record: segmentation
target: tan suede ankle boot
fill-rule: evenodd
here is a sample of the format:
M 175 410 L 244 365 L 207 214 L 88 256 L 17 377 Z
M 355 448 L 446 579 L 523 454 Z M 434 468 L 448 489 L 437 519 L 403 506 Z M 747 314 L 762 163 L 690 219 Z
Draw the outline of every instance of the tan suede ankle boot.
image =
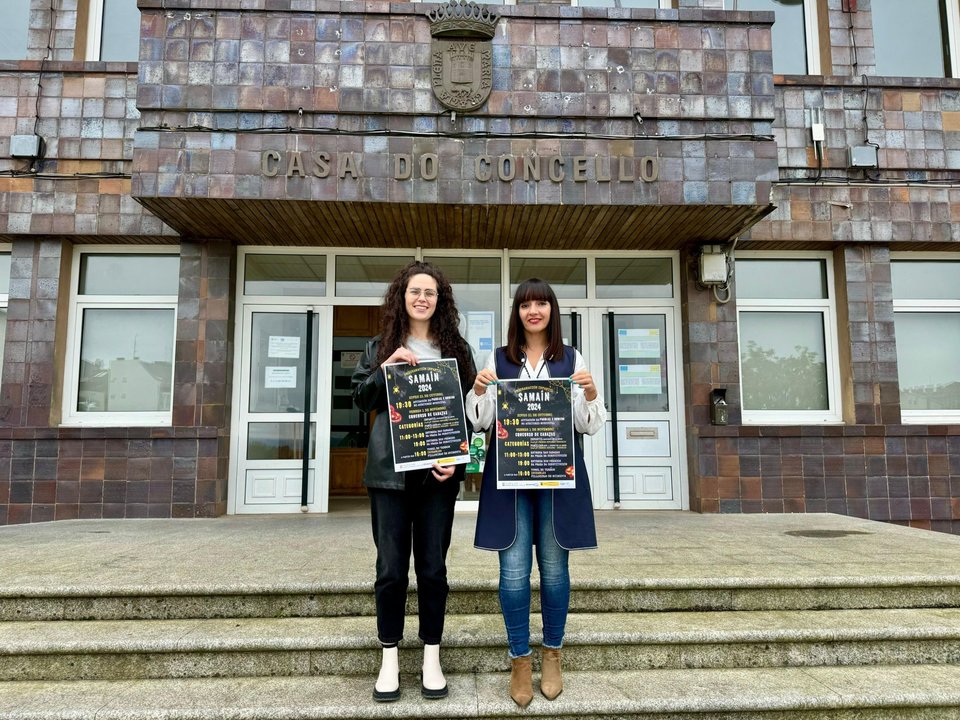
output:
M 542 674 L 541 681 L 541 693 L 549 700 L 553 700 L 562 692 L 561 653 L 561 649 L 544 648 L 542 654 L 541 670 Z
M 517 704 L 520 708 L 526 708 L 533 699 L 531 655 L 521 657 L 512 659 L 512 664 L 510 684 L 510 693 L 511 697 Z

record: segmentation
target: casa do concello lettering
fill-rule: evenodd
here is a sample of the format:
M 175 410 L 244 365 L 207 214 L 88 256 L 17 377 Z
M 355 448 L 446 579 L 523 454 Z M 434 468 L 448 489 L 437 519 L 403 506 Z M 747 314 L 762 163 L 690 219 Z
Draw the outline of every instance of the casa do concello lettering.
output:
M 655 156 L 634 156 L 490 155 L 479 155 L 472 160 L 472 176 L 479 182 L 502 181 L 550 182 L 559 183 L 569 179 L 575 182 L 636 182 L 655 182 L 659 176 L 659 158 Z M 306 177 L 326 178 L 334 176 L 340 179 L 363 177 L 361 153 L 344 153 L 334 156 L 327 152 L 281 151 L 271 150 L 261 153 L 261 171 L 265 177 Z M 434 153 L 424 153 L 419 155 L 393 154 L 393 179 L 403 181 L 415 179 L 433 181 L 440 177 L 440 157 Z

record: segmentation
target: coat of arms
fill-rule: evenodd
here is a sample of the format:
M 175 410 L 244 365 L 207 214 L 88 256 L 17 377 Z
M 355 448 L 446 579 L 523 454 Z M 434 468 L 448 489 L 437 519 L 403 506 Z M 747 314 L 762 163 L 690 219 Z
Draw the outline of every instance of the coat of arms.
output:
M 454 111 L 466 112 L 479 108 L 489 97 L 492 87 L 492 40 L 499 18 L 498 14 L 469 0 L 451 0 L 426 14 L 431 23 L 431 82 L 435 95 L 441 104 Z

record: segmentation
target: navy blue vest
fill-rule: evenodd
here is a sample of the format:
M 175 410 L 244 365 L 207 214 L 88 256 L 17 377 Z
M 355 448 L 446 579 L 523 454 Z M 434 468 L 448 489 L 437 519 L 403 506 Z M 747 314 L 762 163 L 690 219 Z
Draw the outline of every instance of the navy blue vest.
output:
M 551 493 L 554 505 L 553 510 L 554 534 L 560 547 L 569 550 L 596 548 L 597 544 L 590 486 L 583 458 L 582 436 L 577 432 L 574 451 L 576 470 L 576 485 L 574 489 L 554 490 L 531 490 L 523 492 Z M 517 490 L 498 490 L 496 484 L 496 433 L 492 431 L 483 475 L 474 545 L 479 549 L 502 550 L 511 546 L 516 538 L 517 518 Z M 570 377 L 575 369 L 575 350 L 565 345 L 563 357 L 555 361 L 546 361 L 550 376 L 554 378 Z M 519 378 L 522 367 L 508 360 L 502 347 L 495 351 L 497 377 L 507 379 Z

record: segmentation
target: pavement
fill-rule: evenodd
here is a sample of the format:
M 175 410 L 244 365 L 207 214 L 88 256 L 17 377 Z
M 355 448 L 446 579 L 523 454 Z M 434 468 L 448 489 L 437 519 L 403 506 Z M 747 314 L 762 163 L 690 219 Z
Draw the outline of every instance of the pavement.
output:
M 372 591 L 375 558 L 366 503 L 333 503 L 334 511 L 321 515 L 228 516 L 214 519 L 152 519 L 63 521 L 0 527 L 0 598 L 20 597 L 214 593 L 307 592 L 314 590 Z M 960 584 L 960 537 L 832 514 L 703 515 L 685 512 L 618 511 L 597 511 L 599 549 L 571 553 L 571 578 L 574 589 L 708 586 L 713 588 L 764 587 L 858 587 Z M 450 585 L 457 590 L 493 590 L 497 583 L 497 556 L 473 547 L 474 513 L 457 513 L 448 563 Z

